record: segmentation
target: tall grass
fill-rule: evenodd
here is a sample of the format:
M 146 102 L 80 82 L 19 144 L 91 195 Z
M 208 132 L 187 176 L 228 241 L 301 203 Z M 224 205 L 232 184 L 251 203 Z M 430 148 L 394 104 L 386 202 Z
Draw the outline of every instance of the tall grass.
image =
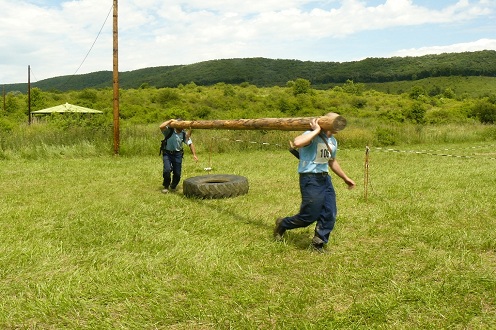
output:
M 341 181 L 334 177 L 339 209 L 338 221 L 325 255 L 315 253 L 309 248 L 313 227 L 286 232 L 283 242 L 273 242 L 272 231 L 275 217 L 296 213 L 299 206 L 296 159 L 283 149 L 257 150 L 261 145 L 242 149 L 208 153 L 200 141 L 199 163 L 193 162 L 188 151 L 185 156 L 184 178 L 207 174 L 203 169 L 210 161 L 214 173 L 246 175 L 250 184 L 249 194 L 230 199 L 200 200 L 186 198 L 180 193 L 164 195 L 160 193 L 161 161 L 157 155 L 126 157 L 96 156 L 86 157 L 46 157 L 41 160 L 16 157 L 0 161 L 0 291 L 0 328 L 9 329 L 393 329 L 491 329 L 496 327 L 496 248 L 494 233 L 496 225 L 494 154 L 493 147 L 470 143 L 430 145 L 432 149 L 450 149 L 453 154 L 471 156 L 465 159 L 424 154 L 385 152 L 372 148 L 369 159 L 368 198 L 364 194 L 364 149 L 343 148 L 338 154 L 341 165 L 359 185 L 350 192 Z M 201 133 L 197 141 L 208 135 Z
M 37 123 L 30 126 L 24 125 L 10 131 L 0 131 L 0 159 L 10 159 L 17 158 L 36 159 L 50 157 L 76 157 L 110 155 L 113 153 L 113 145 L 114 135 L 112 127 L 98 126 L 61 126 Z M 496 141 L 496 127 L 492 125 L 473 124 L 425 125 L 399 124 L 387 124 L 351 118 L 347 129 L 338 133 L 341 148 L 362 148 L 366 146 L 407 146 L 412 144 L 478 142 Z M 266 131 L 206 130 L 194 130 L 193 137 L 196 147 L 202 152 L 219 153 L 244 150 L 281 150 L 287 148 L 289 140 L 293 139 L 300 132 Z M 147 156 L 158 155 L 160 143 L 162 136 L 157 125 L 135 125 L 124 122 L 121 126 L 119 137 L 121 156 Z

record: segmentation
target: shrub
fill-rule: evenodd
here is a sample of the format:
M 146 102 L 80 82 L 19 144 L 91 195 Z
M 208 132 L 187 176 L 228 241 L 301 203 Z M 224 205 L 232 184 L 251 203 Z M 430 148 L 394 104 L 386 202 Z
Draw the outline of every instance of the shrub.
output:
M 447 98 L 452 99 L 456 98 L 456 94 L 455 93 L 452 89 L 448 87 L 448 88 L 445 89 L 443 93 L 443 97 Z
M 425 89 L 421 86 L 417 86 L 419 85 L 412 87 L 409 93 L 409 97 L 412 99 L 418 99 L 422 96 L 427 94 L 426 93 Z
M 436 108 L 426 112 L 425 117 L 425 122 L 431 124 L 445 124 L 454 122 L 458 122 L 462 121 L 463 118 L 461 114 L 461 113 L 448 110 L 450 109 L 441 108 Z
M 236 92 L 233 86 L 231 85 L 225 85 L 223 89 L 223 95 L 226 97 L 234 97 L 236 94 Z
M 96 103 L 98 99 L 96 90 L 86 89 L 80 92 L 78 96 L 79 99 L 88 101 L 91 104 Z
M 415 123 L 424 123 L 425 121 L 426 108 L 420 103 L 416 101 L 410 108 L 406 109 L 404 114 L 406 118 L 410 120 Z
M 496 123 L 496 105 L 489 102 L 490 101 L 484 100 L 482 100 L 478 102 L 472 107 L 471 116 L 478 118 L 481 123 L 488 124 L 492 124 Z
M 377 128 L 375 132 L 377 144 L 380 146 L 389 146 L 397 144 L 398 140 L 398 134 L 393 130 L 389 128 Z
M 388 109 L 379 113 L 379 118 L 380 118 L 386 121 L 398 122 L 399 123 L 404 122 L 405 118 L 405 117 L 401 110 L 396 109 L 392 110 Z
M 0 117 L 0 132 L 9 132 L 17 125 L 7 118 L 1 117 Z
M 293 91 L 293 93 L 295 96 L 301 94 L 309 93 L 311 89 L 310 87 L 311 85 L 310 81 L 309 81 L 305 79 L 299 78 L 295 80 L 294 83 L 290 84 Z
M 351 80 L 347 80 L 345 84 L 343 84 L 343 89 L 346 93 L 354 95 L 362 95 L 364 90 L 365 90 L 365 85 L 361 83 L 355 83 Z
M 361 109 L 365 107 L 367 103 L 367 99 L 366 99 L 362 97 L 356 97 L 351 100 L 351 105 L 356 108 Z
M 178 92 L 171 88 L 164 88 L 159 91 L 157 96 L 156 98 L 156 102 L 163 105 L 167 104 L 169 102 L 178 101 L 180 98 Z

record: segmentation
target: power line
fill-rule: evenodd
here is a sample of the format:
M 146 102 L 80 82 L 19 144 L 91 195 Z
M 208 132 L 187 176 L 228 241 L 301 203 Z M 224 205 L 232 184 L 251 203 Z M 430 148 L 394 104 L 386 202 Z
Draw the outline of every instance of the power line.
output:
M 101 34 L 102 31 L 109 17 L 112 12 L 113 6 L 113 4 L 112 4 L 108 13 L 103 24 L 102 25 L 94 41 L 89 50 L 85 56 L 83 60 L 79 66 L 76 70 L 61 86 L 62 87 L 64 86 L 74 77 L 85 62 L 96 43 Z
M 84 63 L 92 50 L 98 39 L 113 9 L 113 5 L 112 5 L 104 22 L 100 30 L 99 30 L 98 34 L 88 52 L 84 58 L 82 62 L 79 66 L 75 72 L 72 76 L 76 75 L 77 73 Z

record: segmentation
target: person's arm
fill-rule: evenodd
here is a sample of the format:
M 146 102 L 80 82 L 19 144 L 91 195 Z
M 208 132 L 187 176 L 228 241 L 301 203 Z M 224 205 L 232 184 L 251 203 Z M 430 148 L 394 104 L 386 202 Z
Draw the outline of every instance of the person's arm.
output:
M 308 133 L 299 135 L 294 139 L 293 143 L 296 148 L 300 148 L 309 145 L 314 138 L 321 132 L 321 127 L 317 124 L 318 120 L 319 119 L 315 118 L 310 121 L 310 126 L 312 130 Z
M 333 159 L 329 160 L 329 166 L 333 172 L 341 178 L 347 184 L 349 189 L 353 189 L 355 186 L 355 182 L 347 176 L 345 172 L 344 172 L 336 159 Z
M 198 160 L 198 158 L 196 154 L 195 148 L 193 143 L 191 143 L 190 142 L 189 147 L 192 153 L 193 157 L 196 163 Z
M 296 149 L 296 147 L 294 145 L 293 141 L 289 141 L 290 146 L 289 151 L 289 152 L 293 155 L 298 159 L 300 158 L 298 149 Z
M 191 133 L 192 133 L 191 129 L 190 129 L 185 132 L 185 142 L 189 147 L 192 153 L 193 157 L 196 162 L 198 161 L 198 158 L 196 154 L 196 150 L 194 145 L 191 139 Z
M 165 131 L 168 127 L 168 125 L 174 120 L 168 120 L 164 122 L 159 126 L 161 131 Z

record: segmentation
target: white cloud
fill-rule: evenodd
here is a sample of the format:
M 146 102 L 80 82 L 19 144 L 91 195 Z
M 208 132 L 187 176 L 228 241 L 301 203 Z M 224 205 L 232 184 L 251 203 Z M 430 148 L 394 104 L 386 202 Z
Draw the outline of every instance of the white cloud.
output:
M 308 60 L 318 57 L 320 40 L 349 41 L 351 46 L 356 37 L 374 31 L 387 33 L 393 29 L 409 27 L 413 29 L 427 25 L 434 28 L 447 25 L 485 24 L 478 34 L 466 35 L 458 42 L 452 40 L 443 42 L 454 46 L 426 46 L 432 44 L 425 38 L 425 46 L 395 51 L 383 49 L 384 57 L 388 53 L 409 55 L 435 51 L 439 49 L 446 51 L 482 47 L 493 47 L 488 30 L 493 31 L 494 26 L 486 28 L 494 14 L 495 1 L 440 0 L 428 7 L 420 5 L 414 0 L 394 0 L 374 1 L 375 5 L 363 0 L 267 0 L 261 1 L 203 0 L 176 1 L 172 0 L 120 0 L 119 5 L 119 67 L 122 72 L 145 67 L 192 63 L 212 59 L 261 56 L 275 58 L 294 58 Z M 31 64 L 38 79 L 73 74 L 82 62 L 97 36 L 111 8 L 112 1 L 92 0 L 67 1 L 11 0 L 0 0 L 2 11 L 0 18 L 0 48 L 0 83 L 23 81 L 27 64 Z M 78 73 L 112 69 L 112 12 L 94 47 Z M 340 51 L 351 60 L 363 55 L 350 54 L 345 47 Z M 362 41 L 369 43 L 372 49 L 375 39 Z M 471 43 L 466 40 L 479 40 Z
M 468 52 L 478 51 L 485 50 L 496 50 L 496 39 L 482 39 L 472 42 L 460 43 L 442 46 L 437 46 L 414 48 L 398 50 L 389 56 L 397 56 L 401 57 L 408 56 L 420 56 L 429 54 L 433 54 Z

